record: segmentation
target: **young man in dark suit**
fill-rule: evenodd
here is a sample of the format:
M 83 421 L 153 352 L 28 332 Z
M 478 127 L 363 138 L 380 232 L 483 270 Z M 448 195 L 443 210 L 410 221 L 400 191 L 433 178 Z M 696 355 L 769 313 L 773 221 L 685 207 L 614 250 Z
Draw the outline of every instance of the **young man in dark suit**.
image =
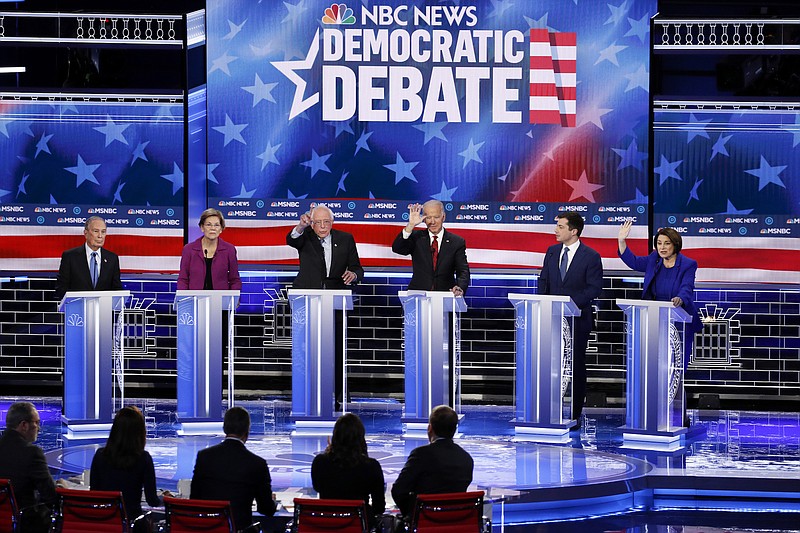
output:
M 302 215 L 297 225 L 287 234 L 286 243 L 297 250 L 299 255 L 300 270 L 292 285 L 294 289 L 324 289 L 341 290 L 349 288 L 364 279 L 364 271 L 360 263 L 355 240 L 350 233 L 333 229 L 334 215 L 331 209 L 325 206 L 317 206 L 310 211 Z M 343 359 L 342 312 L 336 311 L 336 330 L 334 376 L 335 409 L 340 411 L 343 398 L 342 390 L 344 366 Z M 313 231 L 307 230 L 310 225 Z
M 465 239 L 444 229 L 445 213 L 443 203 L 437 200 L 431 200 L 422 205 L 415 204 L 409 205 L 409 222 L 395 239 L 392 246 L 392 252 L 402 255 L 412 255 L 412 277 L 408 286 L 409 290 L 451 291 L 457 296 L 464 296 L 471 278 L 467 260 Z M 414 231 L 415 227 L 423 221 L 428 231 Z
M 442 405 L 434 408 L 430 414 L 427 432 L 430 443 L 415 449 L 411 452 L 404 466 L 393 485 L 391 493 L 394 500 L 404 517 L 410 517 L 417 494 L 436 494 L 466 491 L 472 481 L 474 464 L 472 456 L 452 440 L 458 426 L 458 416 L 452 408 Z
M 572 418 L 576 420 L 578 424 L 572 429 L 579 430 L 581 426 L 581 416 L 586 394 L 586 379 L 585 356 L 589 338 L 594 322 L 592 302 L 601 295 L 603 283 L 603 271 L 601 257 L 596 251 L 581 242 L 579 238 L 584 228 L 584 220 L 578 212 L 566 212 L 558 215 L 555 233 L 558 244 L 549 247 L 546 253 L 538 282 L 538 294 L 569 296 L 581 311 L 579 316 L 574 317 L 573 330 Z
M 103 248 L 107 232 L 107 227 L 105 222 L 101 217 L 93 216 L 86 219 L 84 228 L 85 244 L 76 248 L 65 251 L 62 255 L 56 282 L 55 296 L 60 301 L 68 291 L 91 291 L 122 290 L 119 259 L 117 255 Z
M 241 407 L 232 407 L 224 414 L 223 429 L 226 435 L 225 440 L 221 443 L 198 452 L 191 482 L 190 499 L 201 499 L 230 501 L 235 528 L 238 532 L 252 524 L 252 501 L 256 501 L 258 513 L 271 517 L 277 508 L 272 494 L 271 478 L 266 461 L 248 450 L 245 446 L 250 430 L 250 420 L 249 413 Z

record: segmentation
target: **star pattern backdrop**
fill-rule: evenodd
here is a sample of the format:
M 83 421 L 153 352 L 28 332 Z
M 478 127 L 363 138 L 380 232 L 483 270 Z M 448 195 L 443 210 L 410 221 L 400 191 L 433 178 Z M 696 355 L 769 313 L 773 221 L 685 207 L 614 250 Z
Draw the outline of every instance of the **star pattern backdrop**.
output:
M 0 267 L 5 270 L 56 270 L 62 251 L 82 244 L 83 219 L 98 214 L 107 220 L 109 228 L 107 246 L 120 255 L 122 268 L 129 271 L 158 271 L 175 269 L 183 240 L 183 116 L 181 103 L 138 103 L 133 97 L 126 102 L 101 102 L 99 96 L 86 103 L 82 98 L 48 100 L 31 95 L 13 103 L 0 104 L 0 158 L 4 163 L 0 176 L 0 233 L 3 237 Z
M 480 122 L 464 123 L 465 96 L 463 84 L 456 84 L 462 122 L 451 122 L 440 112 L 433 122 L 359 122 L 358 117 L 342 122 L 324 122 L 319 103 L 289 119 L 293 101 L 321 92 L 322 58 L 310 51 L 329 1 L 311 0 L 265 1 L 233 0 L 208 2 L 209 165 L 214 168 L 209 185 L 210 205 L 223 205 L 231 199 L 251 199 L 251 206 L 292 205 L 303 212 L 312 201 L 337 201 L 344 211 L 366 199 L 396 202 L 399 216 L 410 202 L 438 199 L 457 212 L 464 203 L 491 203 L 490 223 L 466 223 L 449 214 L 447 226 L 467 236 L 472 261 L 488 266 L 539 266 L 548 245 L 553 243 L 552 228 L 557 209 L 565 204 L 593 206 L 586 213 L 597 213 L 597 205 L 636 205 L 639 224 L 646 224 L 648 145 L 649 18 L 655 12 L 656 0 L 621 0 L 598 2 L 584 0 L 440 2 L 349 2 L 356 21 L 351 27 L 361 28 L 362 10 L 383 6 L 475 6 L 477 22 L 474 28 L 441 26 L 434 29 L 454 32 L 467 29 L 519 31 L 527 37 L 531 29 L 577 33 L 577 118 L 575 127 L 528 122 L 528 42 L 524 43 L 523 78 L 507 85 L 520 91 L 519 101 L 510 103 L 509 110 L 522 112 L 521 124 L 492 123 L 491 82 L 483 82 Z M 296 262 L 296 255 L 284 245 L 284 236 L 299 214 L 297 209 L 275 213 L 263 208 L 254 219 L 232 217 L 226 234 L 238 244 L 243 262 Z M 361 212 L 343 228 L 355 234 L 365 264 L 404 264 L 406 259 L 392 255 L 388 247 L 404 221 L 374 223 Z M 586 234 L 611 266 L 621 266 L 614 251 L 617 221 L 610 225 L 604 217 L 590 217 Z M 527 203 L 546 215 L 541 222 L 521 223 L 496 211 L 515 203 Z M 407 62 L 429 79 L 434 64 Z M 647 232 L 640 227 L 634 235 L 640 240 Z M 402 27 L 396 24 L 384 26 L 391 31 Z M 297 202 L 281 205 L 277 199 Z
M 800 282 L 800 174 L 800 121 L 795 111 L 771 109 L 766 105 L 761 109 L 724 110 L 656 110 L 654 118 L 654 225 L 678 227 L 682 230 L 687 254 L 696 259 L 702 267 L 700 278 L 734 281 Z

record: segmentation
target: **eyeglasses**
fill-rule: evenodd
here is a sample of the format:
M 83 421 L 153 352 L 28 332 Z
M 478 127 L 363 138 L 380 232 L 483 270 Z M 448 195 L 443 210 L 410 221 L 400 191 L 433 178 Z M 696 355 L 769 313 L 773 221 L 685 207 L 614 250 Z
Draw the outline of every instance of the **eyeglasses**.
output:
M 332 224 L 332 220 L 328 219 L 323 219 L 325 220 L 318 220 L 312 221 L 312 224 L 324 227 L 329 226 Z
M 205 228 L 214 229 L 218 229 L 222 227 L 220 224 L 205 223 L 204 226 Z
M 41 420 L 39 419 L 35 420 L 27 420 L 28 423 L 33 425 L 40 426 L 41 424 Z

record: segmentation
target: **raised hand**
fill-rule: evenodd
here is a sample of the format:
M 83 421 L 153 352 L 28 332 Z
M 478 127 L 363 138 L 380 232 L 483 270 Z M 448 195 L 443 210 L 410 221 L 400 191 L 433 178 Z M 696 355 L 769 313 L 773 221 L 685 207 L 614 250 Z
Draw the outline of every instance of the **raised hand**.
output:
M 409 219 L 406 229 L 410 233 L 414 227 L 423 222 L 423 218 L 422 212 L 424 207 L 418 203 L 409 205 Z
M 624 253 L 627 248 L 626 240 L 630 233 L 633 224 L 633 220 L 626 220 L 621 226 L 619 230 L 618 237 L 618 246 L 620 254 Z

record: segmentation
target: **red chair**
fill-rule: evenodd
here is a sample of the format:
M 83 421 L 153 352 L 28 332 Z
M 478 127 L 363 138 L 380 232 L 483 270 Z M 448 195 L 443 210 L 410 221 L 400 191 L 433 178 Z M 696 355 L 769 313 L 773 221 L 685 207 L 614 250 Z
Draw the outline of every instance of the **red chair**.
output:
M 228 501 L 183 499 L 165 496 L 164 500 L 166 520 L 166 531 L 174 533 L 190 532 L 217 533 L 235 533 L 230 504 Z
M 368 533 L 365 501 L 359 500 L 294 498 L 295 507 L 292 531 L 299 533 L 325 533 L 333 531 L 341 533 Z
M 20 516 L 10 479 L 0 479 L 0 533 L 17 533 L 20 529 Z
M 116 533 L 129 533 L 129 525 L 122 498 L 121 491 L 98 491 L 69 489 L 57 487 L 58 502 L 57 511 L 52 531 L 58 533 L 88 533 L 93 532 Z
M 434 532 L 439 533 L 479 533 L 485 531 L 485 525 L 483 517 L 483 501 L 484 491 L 437 494 L 418 494 L 409 526 L 410 531 L 418 533 Z

